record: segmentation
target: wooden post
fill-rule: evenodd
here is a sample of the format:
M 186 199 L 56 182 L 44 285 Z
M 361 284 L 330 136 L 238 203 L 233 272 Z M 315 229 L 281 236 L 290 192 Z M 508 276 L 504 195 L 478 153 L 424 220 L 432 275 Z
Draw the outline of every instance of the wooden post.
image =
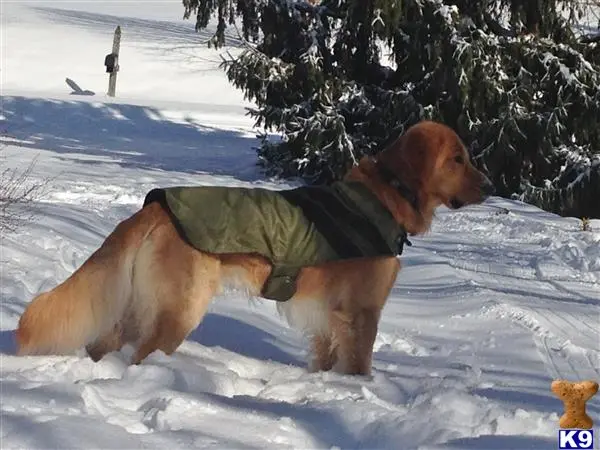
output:
M 112 53 L 114 56 L 115 54 L 114 69 L 109 75 L 109 79 L 108 96 L 113 97 L 115 96 L 116 87 L 117 75 L 119 68 L 118 61 L 119 63 L 119 56 L 121 36 L 121 30 L 120 26 L 117 26 L 114 35 Z

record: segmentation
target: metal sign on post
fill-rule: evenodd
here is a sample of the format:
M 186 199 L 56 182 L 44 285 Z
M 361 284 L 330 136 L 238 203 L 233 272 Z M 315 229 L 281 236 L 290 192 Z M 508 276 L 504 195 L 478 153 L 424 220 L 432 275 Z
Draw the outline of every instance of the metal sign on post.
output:
M 121 34 L 121 29 L 118 25 L 114 33 L 113 45 L 112 49 L 112 53 L 106 55 L 104 64 L 106 67 L 106 72 L 109 73 L 109 79 L 108 96 L 113 97 L 115 96 L 116 87 L 117 73 L 119 69 L 118 61 L 120 48 Z

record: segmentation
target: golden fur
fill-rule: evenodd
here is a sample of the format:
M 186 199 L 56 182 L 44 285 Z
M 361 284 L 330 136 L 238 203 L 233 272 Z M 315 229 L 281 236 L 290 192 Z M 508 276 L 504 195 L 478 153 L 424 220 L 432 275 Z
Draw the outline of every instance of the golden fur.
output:
M 245 288 L 250 295 L 258 295 L 272 268 L 266 259 L 248 254 L 214 255 L 195 250 L 181 239 L 166 212 L 154 202 L 119 224 L 95 253 L 63 283 L 33 300 L 20 319 L 17 335 L 18 354 L 59 354 L 71 352 L 84 346 L 94 361 L 130 342 L 136 348 L 131 362 L 138 363 L 158 348 L 170 355 L 201 321 L 213 296 L 225 286 L 232 283 Z M 393 256 L 338 261 L 303 269 L 299 275 L 297 292 L 290 301 L 278 304 L 278 308 L 292 326 L 299 328 L 312 339 L 313 360 L 310 365 L 312 370 L 333 370 L 348 374 L 370 374 L 373 345 L 380 314 L 400 268 L 399 260 Z M 360 181 L 372 190 L 410 234 L 421 234 L 429 228 L 436 207 L 443 204 L 454 208 L 483 201 L 491 185 L 485 176 L 472 166 L 461 140 L 450 128 L 434 122 L 422 122 L 412 128 L 375 158 L 365 157 L 347 173 L 347 180 Z M 418 211 L 381 175 L 377 164 L 382 164 L 417 195 Z

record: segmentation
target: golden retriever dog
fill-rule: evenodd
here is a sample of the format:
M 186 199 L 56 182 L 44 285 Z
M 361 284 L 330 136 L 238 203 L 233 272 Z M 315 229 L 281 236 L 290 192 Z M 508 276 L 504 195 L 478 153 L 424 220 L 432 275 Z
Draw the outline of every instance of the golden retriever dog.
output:
M 84 346 L 92 359 L 98 362 L 106 353 L 121 349 L 124 344 L 132 344 L 135 349 L 131 362 L 137 364 L 157 349 L 171 355 L 194 328 L 199 325 L 213 296 L 230 283 L 244 287 L 250 295 L 259 295 L 272 267 L 267 259 L 253 254 L 209 254 L 196 250 L 181 239 L 168 214 L 158 203 L 150 203 L 117 226 L 100 247 L 65 281 L 50 291 L 39 295 L 31 302 L 20 319 L 16 336 L 19 355 L 69 354 Z M 290 300 L 277 305 L 291 326 L 301 329 L 312 342 L 311 371 L 332 370 L 345 374 L 370 374 L 373 347 L 381 312 L 400 268 L 399 258 L 387 257 L 345 259 L 303 268 L 297 279 L 297 290 Z M 345 180 L 363 183 L 381 202 L 410 235 L 422 234 L 429 229 L 436 207 L 443 205 L 453 209 L 482 202 L 493 190 L 490 181 L 472 165 L 464 145 L 453 130 L 439 123 L 424 121 L 412 127 L 378 155 L 365 157 L 347 173 Z

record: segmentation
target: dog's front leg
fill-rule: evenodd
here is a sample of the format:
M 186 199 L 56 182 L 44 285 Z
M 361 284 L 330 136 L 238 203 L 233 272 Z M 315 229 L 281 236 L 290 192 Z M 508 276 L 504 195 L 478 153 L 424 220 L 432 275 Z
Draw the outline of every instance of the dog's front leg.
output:
M 336 359 L 336 354 L 332 344 L 331 334 L 320 333 L 322 334 L 317 334 L 312 337 L 312 350 L 313 358 L 309 366 L 310 372 L 327 371 L 331 370 L 335 363 Z
M 346 311 L 340 310 L 332 312 L 333 345 L 337 359 L 333 368 L 336 372 L 353 375 L 370 375 L 371 370 L 373 347 L 377 333 L 377 329 L 380 313 L 379 309 L 371 308 L 367 309 L 359 309 L 355 311 Z
M 332 369 L 343 374 L 370 374 L 373 349 L 381 311 L 391 290 L 400 267 L 396 257 L 383 257 L 381 258 L 360 258 L 329 263 L 319 266 L 304 268 L 299 277 L 297 297 L 280 306 L 291 324 L 297 323 L 299 328 L 309 332 L 312 339 L 313 360 L 310 368 L 315 371 Z M 307 316 L 306 311 L 311 311 L 310 320 L 297 318 Z M 303 299 L 318 299 L 314 304 Z M 327 320 L 325 325 L 315 318 Z M 294 305 L 304 305 L 303 309 Z

